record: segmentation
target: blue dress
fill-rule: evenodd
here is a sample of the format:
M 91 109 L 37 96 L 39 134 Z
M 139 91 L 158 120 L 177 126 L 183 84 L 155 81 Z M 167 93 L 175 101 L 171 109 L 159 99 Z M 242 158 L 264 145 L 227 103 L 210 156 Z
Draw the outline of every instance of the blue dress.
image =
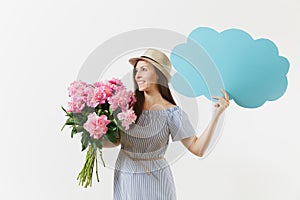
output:
M 164 110 L 143 110 L 137 123 L 136 124 L 132 124 L 128 130 L 122 133 L 121 140 L 121 149 L 115 164 L 114 177 L 114 200 L 145 200 L 149 199 L 154 200 L 176 200 L 176 191 L 172 172 L 168 163 L 164 157 L 166 151 L 169 143 L 169 136 L 171 135 L 172 141 L 178 141 L 184 138 L 190 137 L 196 134 L 196 133 L 191 124 L 186 113 L 178 106 L 175 106 Z

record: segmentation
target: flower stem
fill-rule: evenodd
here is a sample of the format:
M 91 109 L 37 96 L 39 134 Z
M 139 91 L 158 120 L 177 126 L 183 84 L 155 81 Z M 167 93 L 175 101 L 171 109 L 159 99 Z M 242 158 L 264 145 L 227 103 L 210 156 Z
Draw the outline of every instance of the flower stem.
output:
M 96 155 L 96 173 L 97 181 L 99 182 L 98 170 L 98 166 L 97 155 L 97 151 L 95 151 Z
M 102 152 L 99 148 L 100 157 L 103 165 L 105 168 L 105 163 L 102 156 Z
M 88 151 L 86 155 L 86 158 L 84 166 L 79 174 L 77 178 L 78 181 L 79 179 L 79 185 L 84 185 L 85 189 L 88 186 L 92 187 L 92 177 L 94 164 L 96 159 L 97 153 L 96 149 L 93 148 L 92 145 L 89 145 Z

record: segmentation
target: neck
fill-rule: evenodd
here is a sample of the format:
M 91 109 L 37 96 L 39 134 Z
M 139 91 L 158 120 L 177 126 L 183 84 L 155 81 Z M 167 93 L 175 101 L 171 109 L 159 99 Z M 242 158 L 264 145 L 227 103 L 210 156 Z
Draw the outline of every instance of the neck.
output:
M 144 92 L 145 101 L 144 102 L 144 108 L 146 108 L 146 109 L 151 107 L 155 105 L 156 104 L 163 104 L 163 100 L 164 100 L 160 93 L 159 94 L 158 88 L 157 90 L 145 91 Z

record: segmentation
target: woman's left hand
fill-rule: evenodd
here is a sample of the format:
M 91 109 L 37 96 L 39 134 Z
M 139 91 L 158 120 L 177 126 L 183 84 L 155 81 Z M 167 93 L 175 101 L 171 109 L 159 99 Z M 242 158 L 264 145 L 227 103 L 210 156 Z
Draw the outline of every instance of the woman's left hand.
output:
M 217 116 L 218 116 L 228 107 L 230 103 L 229 102 L 229 96 L 227 92 L 223 89 L 222 90 L 223 95 L 224 93 L 224 97 L 218 96 L 213 96 L 211 97 L 218 100 L 215 105 L 214 104 L 215 110 L 214 115 Z

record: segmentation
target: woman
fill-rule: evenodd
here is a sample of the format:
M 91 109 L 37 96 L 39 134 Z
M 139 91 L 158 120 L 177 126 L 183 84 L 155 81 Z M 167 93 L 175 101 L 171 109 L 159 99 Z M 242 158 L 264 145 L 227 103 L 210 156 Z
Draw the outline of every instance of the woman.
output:
M 121 149 L 118 156 L 115 167 L 114 180 L 114 200 L 127 199 L 133 200 L 154 199 L 161 199 L 172 200 L 176 199 L 176 193 L 175 186 L 171 170 L 164 156 L 169 142 L 170 134 L 173 141 L 181 141 L 190 152 L 200 157 L 204 155 L 214 131 L 220 115 L 229 105 L 229 98 L 227 93 L 223 90 L 225 98 L 216 96 L 212 97 L 219 100 L 216 104 L 212 119 L 208 126 L 198 139 L 198 137 L 189 120 L 186 113 L 175 103 L 168 86 L 170 79 L 171 64 L 167 56 L 163 53 L 155 49 L 148 49 L 141 57 L 129 59 L 129 62 L 134 66 L 133 73 L 135 94 L 137 101 L 134 106 L 134 110 L 137 116 L 136 123 L 131 126 L 130 129 L 122 133 L 120 143 L 114 144 L 107 142 L 103 147 L 111 147 L 121 145 Z

